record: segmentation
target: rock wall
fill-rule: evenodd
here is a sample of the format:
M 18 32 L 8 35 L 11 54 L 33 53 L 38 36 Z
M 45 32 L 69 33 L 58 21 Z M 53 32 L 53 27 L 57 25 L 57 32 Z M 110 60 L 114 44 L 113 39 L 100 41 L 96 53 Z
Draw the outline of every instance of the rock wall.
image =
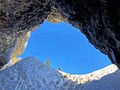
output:
M 52 1 L 54 0 L 0 0 L 0 35 L 2 35 L 4 33 L 8 35 L 9 34 L 13 34 L 17 33 L 21 31 L 28 30 L 39 24 L 41 24 L 50 12 L 51 11 Z
M 119 33 L 120 27 L 120 0 L 0 0 L 0 69 L 0 84 L 0 90 L 109 90 L 119 90 L 120 86 L 120 72 L 116 66 L 112 65 L 102 70 L 94 72 L 89 74 L 83 75 L 73 75 L 65 73 L 61 71 L 57 71 L 51 68 L 46 66 L 34 58 L 33 57 L 29 57 L 20 61 L 16 57 L 23 52 L 25 48 L 31 32 L 32 31 L 45 20 L 52 21 L 50 22 L 57 23 L 63 21 L 71 24 L 75 27 L 81 30 L 81 31 L 95 47 L 105 54 L 111 59 L 112 63 L 115 63 L 120 69 L 120 31 Z M 15 65 L 5 68 L 9 62 Z
M 101 70 L 93 72 L 94 73 L 79 75 L 73 75 L 60 71 L 58 71 L 45 65 L 39 61 L 32 57 L 28 57 L 18 62 L 12 66 L 8 68 L 1 71 L 0 72 L 0 90 L 119 90 L 120 86 L 119 84 L 120 82 L 120 72 L 116 66 L 115 65 L 111 65 Z
M 52 2 L 54 0 L 0 0 L 0 67 L 1 67 L 10 61 L 13 60 L 14 64 L 17 61 L 16 56 L 21 54 L 24 50 L 25 46 L 26 41 L 27 42 L 29 35 L 29 31 L 33 31 L 33 29 L 43 22 L 47 17 L 51 10 Z
M 26 35 L 29 31 L 33 30 L 33 28 L 38 26 L 40 24 L 45 20 L 48 20 L 52 22 L 57 23 L 63 21 L 64 21 L 71 24 L 75 27 L 80 29 L 82 33 L 86 34 L 85 35 L 92 44 L 103 53 L 107 55 L 111 59 L 112 63 L 116 64 L 119 68 L 120 66 L 120 31 L 119 33 L 120 25 L 120 1 L 118 0 L 67 0 L 18 0 L 20 1 L 14 0 L 0 0 L 0 67 L 10 61 L 11 53 L 11 48 L 16 47 L 15 44 L 15 39 L 16 41 L 18 37 L 21 37 L 20 34 Z
M 25 47 L 26 48 L 28 41 L 28 40 L 30 36 L 30 32 L 31 34 L 30 30 L 29 32 L 25 32 L 21 35 L 18 37 L 17 37 L 15 41 L 16 41 L 14 47 L 11 49 L 13 49 L 10 56 L 11 56 L 11 60 L 13 63 L 13 64 L 17 62 L 19 59 L 15 58 L 20 55 L 24 52 Z
M 1 67 L 5 64 L 7 64 L 10 60 L 12 63 L 16 63 L 19 59 L 15 58 L 18 56 L 21 54 L 22 54 L 22 53 L 27 45 L 28 40 L 30 36 L 30 32 L 26 32 L 22 33 L 20 35 L 20 32 L 18 36 L 17 34 L 15 35 L 10 35 L 6 36 L 6 35 L 2 37 L 0 37 L 0 44 L 1 42 L 0 47 L 0 61 Z
M 80 29 L 83 34 L 85 34 L 85 35 L 92 44 L 103 53 L 107 55 L 111 59 L 112 63 L 115 63 L 119 68 L 120 64 L 120 31 L 119 33 L 120 27 L 120 1 L 118 0 L 68 0 L 56 0 L 55 7 L 61 12 L 63 16 L 67 18 L 68 22 L 74 26 L 75 27 Z

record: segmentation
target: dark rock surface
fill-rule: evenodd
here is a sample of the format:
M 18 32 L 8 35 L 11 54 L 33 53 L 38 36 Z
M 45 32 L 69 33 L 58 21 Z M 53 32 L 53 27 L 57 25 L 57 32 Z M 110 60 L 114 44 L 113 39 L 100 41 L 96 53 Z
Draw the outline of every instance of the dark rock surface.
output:
M 55 4 L 55 6 L 63 15 L 63 16 L 67 18 L 69 23 L 70 23 L 75 27 L 79 28 L 85 35 L 92 44 L 103 53 L 109 55 L 107 56 L 111 59 L 112 63 L 114 63 L 120 67 L 120 0 L 57 0 Z
M 51 16 L 55 14 L 51 13 L 51 12 L 55 12 L 56 14 L 54 15 L 62 16 L 58 18 L 60 19 L 55 19 L 56 18 L 55 16 L 53 22 L 54 20 L 61 21 L 61 20 L 66 21 L 71 24 L 75 27 L 80 29 L 86 36 L 91 43 L 98 49 L 103 53 L 107 55 L 111 59 L 112 63 L 114 63 L 120 67 L 120 18 L 120 1 L 118 0 L 0 0 L 0 54 L 3 56 L 9 54 L 4 51 L 9 51 L 9 50 L 13 43 L 13 40 L 18 37 L 21 33 L 25 33 L 35 27 L 42 23 L 47 17 L 50 13 L 50 18 L 52 22 Z M 0 58 L 1 62 L 3 62 L 4 58 Z M 4 45 L 5 50 L 1 50 Z M 54 7 L 54 10 L 51 8 Z M 4 43 L 2 42 L 7 41 Z M 57 14 L 60 13 L 60 15 Z M 6 38 L 5 39 L 5 40 L 2 39 Z
M 24 41 L 26 36 L 26 33 L 30 33 L 28 32 L 31 31 L 37 26 L 43 22 L 47 17 L 47 16 L 51 11 L 52 1 L 54 0 L 0 0 L 0 66 L 4 66 L 3 65 L 8 63 L 11 59 L 12 54 L 16 47 L 22 46 L 24 46 L 16 43 Z M 20 41 L 20 39 L 18 40 L 19 37 L 22 37 L 24 39 Z M 13 53 L 22 52 L 17 50 L 18 51 Z M 24 47 L 19 47 L 22 48 Z M 18 45 L 20 46 L 17 46 Z
M 51 9 L 50 9 L 52 5 L 51 5 L 53 0 L 0 0 L 0 34 L 4 32 L 5 33 L 10 34 L 14 33 L 13 34 L 20 31 L 24 30 L 29 29 L 37 25 L 42 23 L 49 13 L 50 13 Z

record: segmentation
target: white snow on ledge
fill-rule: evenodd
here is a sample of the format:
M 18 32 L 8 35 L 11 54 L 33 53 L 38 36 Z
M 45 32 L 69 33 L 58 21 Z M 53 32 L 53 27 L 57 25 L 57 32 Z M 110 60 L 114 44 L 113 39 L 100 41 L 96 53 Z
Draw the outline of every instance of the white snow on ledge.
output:
M 91 81 L 96 80 L 98 80 L 102 78 L 103 76 L 114 73 L 118 70 L 117 66 L 113 64 L 110 65 L 102 69 L 96 71 L 88 74 L 76 75 L 69 74 L 61 71 L 58 72 L 62 73 L 63 76 L 67 76 L 65 77 L 68 78 L 68 79 L 73 81 L 77 81 L 78 84 L 84 84 Z
M 14 65 L 10 67 L 0 71 L 0 90 L 120 90 L 120 72 L 116 66 L 114 65 L 113 64 L 107 67 L 100 70 L 96 71 L 92 73 L 81 75 L 73 75 L 60 71 L 58 71 L 52 68 L 48 67 L 39 61 L 32 57 L 28 57 L 20 61 Z

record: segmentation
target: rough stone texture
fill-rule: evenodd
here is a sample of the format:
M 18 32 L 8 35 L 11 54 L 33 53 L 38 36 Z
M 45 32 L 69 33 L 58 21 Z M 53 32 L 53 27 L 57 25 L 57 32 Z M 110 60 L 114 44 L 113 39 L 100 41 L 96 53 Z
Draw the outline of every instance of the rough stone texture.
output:
M 6 36 L 6 35 L 2 37 L 0 37 L 0 44 L 1 42 L 0 47 L 0 63 L 2 67 L 5 63 L 6 64 L 11 60 L 12 63 L 15 63 L 20 59 L 16 58 L 16 57 L 21 54 L 24 50 L 27 44 L 28 40 L 30 36 L 30 32 L 25 32 L 20 34 L 19 32 L 19 36 L 17 35 L 10 35 Z
M 105 54 L 107 54 L 113 63 L 114 63 L 120 67 L 120 0 L 56 0 L 55 6 L 62 14 L 68 21 L 70 23 L 75 27 L 79 28 L 86 36 L 91 43 L 98 49 Z
M 49 13 L 50 13 L 51 9 L 51 5 L 53 0 L 0 0 L 0 35 L 4 34 L 2 33 L 8 34 L 12 34 L 12 33 L 14 34 L 24 30 L 29 30 L 35 26 L 42 23 Z
M 63 21 L 67 22 L 71 24 L 75 27 L 80 29 L 86 36 L 93 45 L 102 52 L 107 55 L 108 55 L 112 62 L 116 64 L 120 69 L 120 31 L 119 33 L 120 27 L 120 0 L 4 0 L 0 0 L 0 67 L 9 62 L 13 63 L 17 62 L 16 56 L 21 54 L 23 52 L 30 34 L 29 31 L 31 31 L 45 20 L 48 20 L 52 22 L 57 23 Z M 0 90 L 120 90 L 120 71 L 113 65 L 110 66 L 104 69 L 90 74 L 82 75 L 72 75 L 59 71 L 59 72 L 51 68 L 47 67 L 43 64 L 32 57 L 27 58 L 22 60 L 10 67 L 4 68 L 0 71 Z M 54 5 L 53 2 L 54 1 Z
M 23 53 L 25 48 L 26 48 L 28 40 L 30 36 L 31 31 L 30 33 L 30 31 L 28 32 L 25 33 L 25 31 L 21 36 L 17 37 L 15 41 L 17 42 L 15 42 L 15 46 L 14 46 L 12 51 L 11 54 L 11 60 L 14 64 L 15 63 L 20 59 L 17 58 L 15 58 Z
M 44 20 L 48 20 L 57 23 L 63 20 L 63 21 L 67 22 L 80 29 L 86 36 L 91 43 L 98 49 L 103 53 L 107 55 L 111 59 L 112 63 L 115 63 L 119 68 L 120 66 L 120 31 L 119 33 L 120 27 L 120 0 L 0 0 L 0 66 L 5 64 L 6 63 L 10 60 L 11 54 L 9 54 L 10 49 L 14 46 L 14 41 L 17 37 L 16 36 L 13 40 L 12 34 L 14 36 L 18 35 L 18 37 L 20 33 L 26 33 L 27 31 L 31 31 L 35 27 L 42 23 Z M 4 57 L 7 55 L 9 57 Z
M 57 23 L 62 22 L 62 21 L 67 22 L 67 18 L 66 18 L 61 14 L 62 13 L 58 11 L 60 10 L 56 9 L 53 5 L 51 13 L 48 15 L 46 20 L 53 23 Z
M 82 75 L 72 75 L 67 73 L 61 72 L 63 71 L 58 71 L 43 64 L 34 58 L 32 57 L 28 57 L 18 62 L 12 66 L 6 69 L 0 71 L 0 90 L 119 90 L 120 86 L 119 84 L 120 82 L 120 72 L 116 66 L 115 65 L 111 65 L 101 70 L 93 72 L 93 73 Z
M 33 31 L 35 28 L 36 27 L 44 21 L 44 19 L 46 19 L 48 14 L 49 14 L 51 10 L 52 2 L 54 0 L 0 0 L 0 67 L 7 63 L 11 60 L 13 60 L 13 62 L 16 62 L 18 59 L 14 56 L 20 55 L 23 51 L 25 47 L 24 46 L 25 43 L 27 42 L 29 35 L 28 36 L 29 31 Z

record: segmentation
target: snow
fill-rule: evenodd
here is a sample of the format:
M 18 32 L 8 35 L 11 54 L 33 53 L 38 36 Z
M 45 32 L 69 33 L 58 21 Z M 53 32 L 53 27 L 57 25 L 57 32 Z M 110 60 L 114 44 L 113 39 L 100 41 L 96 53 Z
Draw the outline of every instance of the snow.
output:
M 88 74 L 80 75 L 73 75 L 66 73 L 62 71 L 58 71 L 52 68 L 45 65 L 36 59 L 32 57 L 28 57 L 24 59 L 23 59 L 14 65 L 10 67 L 0 71 L 0 90 L 119 90 L 120 88 L 120 84 L 119 86 L 120 80 L 120 72 L 116 66 L 114 65 L 113 64 L 107 67 L 102 69 Z

